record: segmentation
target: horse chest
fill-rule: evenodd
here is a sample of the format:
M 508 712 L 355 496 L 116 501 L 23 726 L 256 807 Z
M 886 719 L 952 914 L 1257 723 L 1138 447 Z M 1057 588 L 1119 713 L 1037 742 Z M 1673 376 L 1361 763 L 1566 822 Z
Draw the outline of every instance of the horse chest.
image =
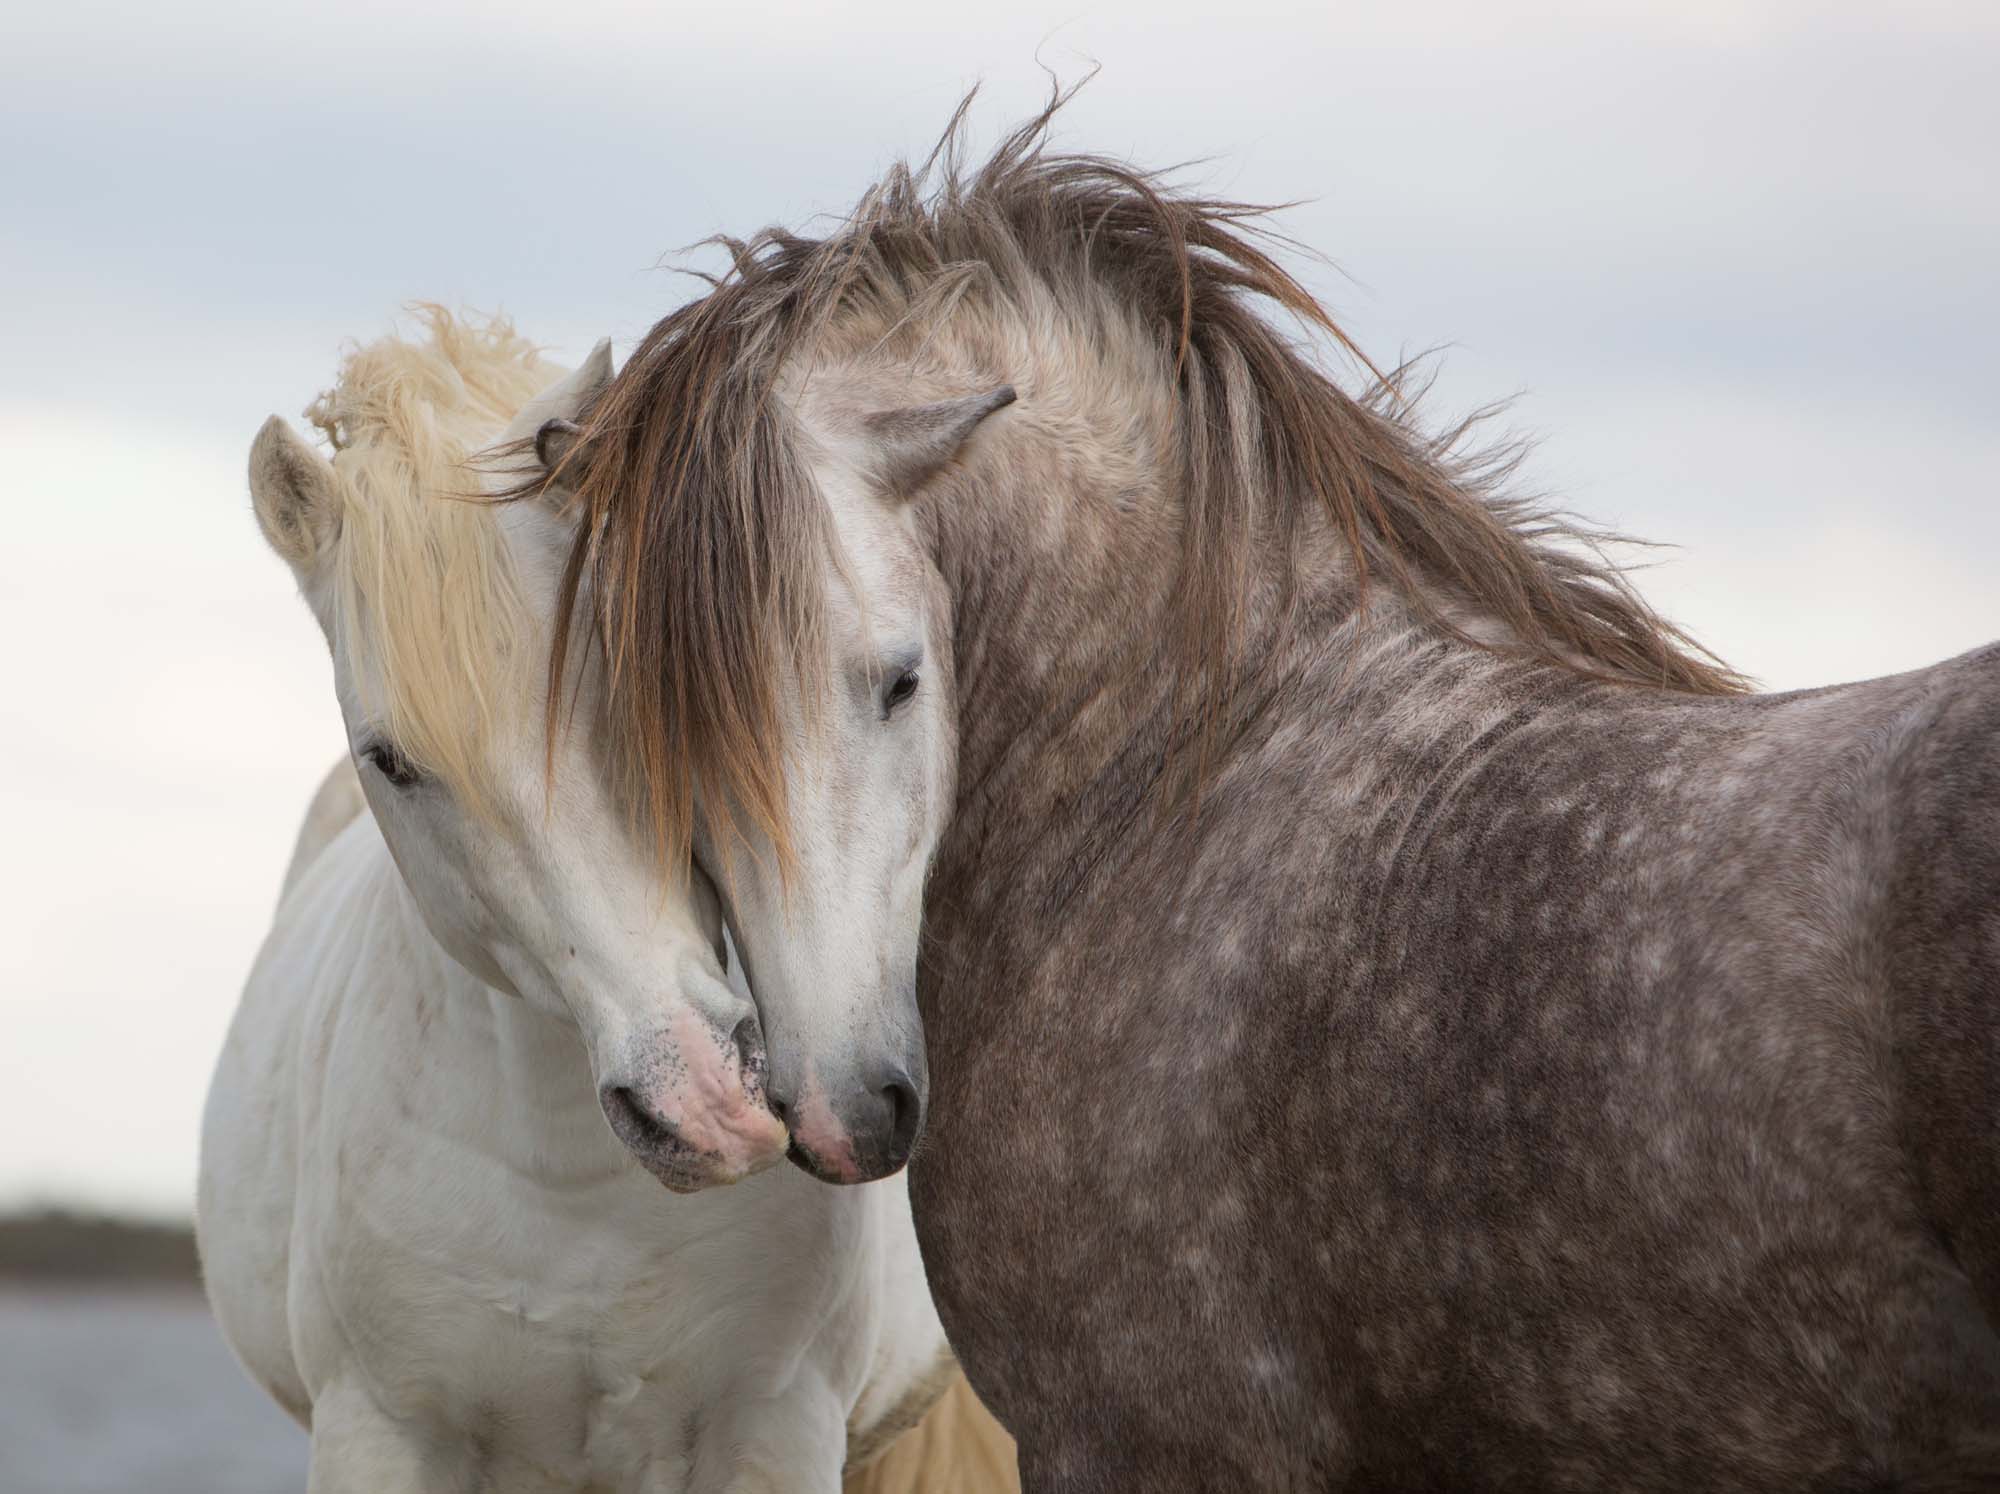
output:
M 305 1213 L 296 1307 L 303 1356 L 318 1359 L 322 1376 L 361 1373 L 386 1412 L 430 1426 L 441 1440 L 479 1438 L 517 1458 L 568 1470 L 567 1477 L 610 1477 L 682 1451 L 687 1427 L 719 1394 L 701 1360 L 730 1330 L 752 1341 L 767 1331 L 750 1298 L 701 1301 L 686 1283 L 704 1281 L 706 1262 L 637 1198 L 607 1199 L 587 1212 L 518 1188 L 477 1195 L 467 1188 L 465 1158 L 455 1170 L 407 1153 L 357 1178 L 350 1172 Z M 631 1191 L 658 1187 L 637 1176 Z
M 716 1192 L 677 1198 L 627 1161 L 587 1102 L 567 1107 L 474 1081 L 445 1090 L 453 1065 L 397 1052 L 394 1034 L 334 1053 L 304 1128 L 288 1308 L 301 1376 L 316 1401 L 330 1384 L 360 1382 L 379 1409 L 441 1449 L 474 1450 L 481 1487 L 684 1488 L 704 1440 L 758 1438 L 767 1424 L 800 1421 L 800 1407 L 854 1394 L 862 1357 L 837 1323 L 846 1277 L 870 1242 L 855 1226 L 859 1202 L 782 1168 Z M 533 1115 L 537 1145 L 515 1146 L 524 1113 Z M 745 1420 L 746 1392 L 755 1392 L 755 1422 Z

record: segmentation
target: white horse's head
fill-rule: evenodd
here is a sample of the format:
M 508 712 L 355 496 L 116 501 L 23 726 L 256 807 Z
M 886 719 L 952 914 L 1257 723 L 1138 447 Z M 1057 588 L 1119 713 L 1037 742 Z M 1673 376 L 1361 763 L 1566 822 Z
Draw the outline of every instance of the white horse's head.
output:
M 557 492 L 504 504 L 485 500 L 465 459 L 498 437 L 549 456 L 547 441 L 612 372 L 606 342 L 574 373 L 528 400 L 555 373 L 503 325 L 475 331 L 434 312 L 429 345 L 388 340 L 356 352 L 311 415 L 336 445 L 330 462 L 275 416 L 258 434 L 249 462 L 255 513 L 270 544 L 291 567 L 329 645 L 350 746 L 376 820 L 428 928 L 454 958 L 490 986 L 578 1026 L 611 1128 L 643 1165 L 676 1191 L 733 1181 L 783 1156 L 787 1135 L 765 1100 L 764 1041 L 753 1007 L 726 983 L 717 897 L 697 870 L 691 882 L 663 883 L 656 858 L 639 846 L 601 749 L 601 683 L 594 661 L 571 670 L 552 712 L 546 667 L 551 624 L 575 525 Z

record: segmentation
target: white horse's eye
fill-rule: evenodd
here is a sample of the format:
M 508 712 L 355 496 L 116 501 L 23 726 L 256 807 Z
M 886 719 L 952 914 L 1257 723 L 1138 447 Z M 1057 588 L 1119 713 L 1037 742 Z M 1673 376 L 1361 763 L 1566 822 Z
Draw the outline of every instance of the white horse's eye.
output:
M 883 701 L 883 714 L 885 718 L 912 697 L 917 691 L 920 681 L 918 672 L 912 668 L 901 672 L 891 683 L 885 693 Z
M 374 767 L 397 789 L 407 789 L 418 783 L 422 775 L 392 744 L 378 741 L 369 745 L 362 754 L 364 760 Z

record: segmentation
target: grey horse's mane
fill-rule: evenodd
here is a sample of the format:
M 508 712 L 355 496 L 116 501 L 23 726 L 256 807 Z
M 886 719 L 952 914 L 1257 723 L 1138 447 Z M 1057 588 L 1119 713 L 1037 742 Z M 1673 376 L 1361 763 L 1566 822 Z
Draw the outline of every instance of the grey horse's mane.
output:
M 590 411 L 562 475 L 587 507 L 561 597 L 551 678 L 561 680 L 575 638 L 606 650 L 614 734 L 663 856 L 686 852 L 696 782 L 725 790 L 786 855 L 781 689 L 785 669 L 813 670 L 831 527 L 776 394 L 784 369 L 854 319 L 934 324 L 982 305 L 1039 300 L 1072 307 L 1080 323 L 1113 304 L 1157 347 L 1177 411 L 1168 462 L 1183 514 L 1180 657 L 1194 726 L 1228 694 L 1245 553 L 1258 524 L 1298 534 L 1301 520 L 1320 514 L 1345 538 L 1362 575 L 1397 582 L 1448 631 L 1459 629 L 1433 592 L 1499 624 L 1510 647 L 1592 674 L 1692 693 L 1729 693 L 1743 683 L 1645 604 L 1584 528 L 1503 492 L 1508 463 L 1466 455 L 1467 423 L 1441 436 L 1422 430 L 1394 372 L 1383 377 L 1276 257 L 1281 243 L 1264 224 L 1265 208 L 1179 192 L 1157 176 L 1101 157 L 1050 151 L 1050 123 L 1074 89 L 1062 90 L 976 167 L 964 161 L 967 98 L 924 163 L 896 165 L 823 237 L 769 227 L 748 240 L 718 238 L 733 263 L 703 296 L 660 320 Z M 1373 378 L 1365 393 L 1350 394 L 1269 314 L 1274 310 L 1357 359 Z

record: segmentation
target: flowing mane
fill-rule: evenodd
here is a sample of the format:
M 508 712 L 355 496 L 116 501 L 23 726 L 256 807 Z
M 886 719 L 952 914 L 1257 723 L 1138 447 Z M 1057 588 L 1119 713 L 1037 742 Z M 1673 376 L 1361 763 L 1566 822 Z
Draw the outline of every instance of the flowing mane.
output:
M 1362 577 L 1389 577 L 1447 632 L 1459 627 L 1428 599 L 1433 589 L 1502 625 L 1515 648 L 1589 674 L 1700 694 L 1736 691 L 1743 683 L 1651 610 L 1582 528 L 1502 492 L 1509 464 L 1464 453 L 1468 424 L 1436 436 L 1278 259 L 1265 208 L 1186 194 L 1152 175 L 1101 157 L 1051 152 L 1048 129 L 1071 88 L 973 168 L 963 162 L 967 97 L 926 162 L 895 167 L 823 238 L 769 227 L 748 240 L 718 238 L 733 264 L 705 295 L 659 321 L 590 412 L 568 478 L 589 508 L 561 595 L 551 670 L 560 679 L 573 632 L 608 650 L 613 728 L 665 854 L 687 847 L 694 783 L 722 787 L 785 852 L 784 775 L 778 670 L 810 670 L 831 522 L 797 451 L 778 392 L 785 369 L 852 325 L 910 341 L 981 306 L 1064 320 L 1083 336 L 1103 336 L 1113 317 L 1151 349 L 1171 388 L 1173 441 L 1165 456 L 1182 516 L 1182 697 L 1195 729 L 1231 684 L 1246 546 L 1260 524 L 1291 535 L 1316 511 L 1344 534 Z M 1365 393 L 1350 394 L 1270 314 L 1275 312 L 1359 362 L 1370 378 Z
M 334 384 L 304 412 L 334 448 L 332 462 L 344 499 L 331 588 L 335 636 L 354 662 L 365 709 L 382 720 L 401 752 L 479 805 L 487 801 L 478 748 L 509 710 L 518 715 L 537 684 L 541 640 L 492 504 L 456 500 L 475 496 L 466 460 L 494 438 L 519 407 L 561 374 L 503 319 L 468 326 L 439 306 L 414 307 L 429 335 L 421 342 L 388 337 L 348 352 Z

